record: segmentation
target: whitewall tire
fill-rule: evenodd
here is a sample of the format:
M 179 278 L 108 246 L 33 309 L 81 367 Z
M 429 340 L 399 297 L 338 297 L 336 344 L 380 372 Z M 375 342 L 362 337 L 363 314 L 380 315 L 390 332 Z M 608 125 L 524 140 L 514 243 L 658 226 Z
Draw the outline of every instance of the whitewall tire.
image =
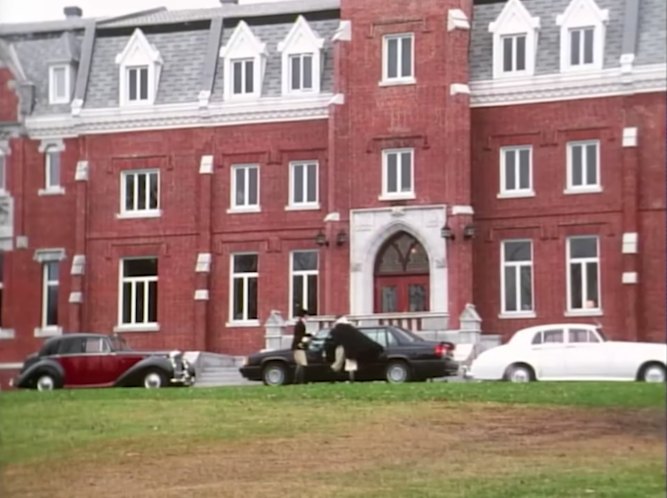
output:
M 507 380 L 513 383 L 526 383 L 534 380 L 534 376 L 533 372 L 531 368 L 523 365 L 513 365 L 508 368 L 506 376 Z
M 641 378 L 641 380 L 645 382 L 656 383 L 662 383 L 666 381 L 666 374 L 665 367 L 661 365 L 657 364 L 652 364 L 643 368 Z
M 40 374 L 37 379 L 36 384 L 36 389 L 39 391 L 53 391 L 56 387 L 56 382 L 54 377 L 50 374 Z

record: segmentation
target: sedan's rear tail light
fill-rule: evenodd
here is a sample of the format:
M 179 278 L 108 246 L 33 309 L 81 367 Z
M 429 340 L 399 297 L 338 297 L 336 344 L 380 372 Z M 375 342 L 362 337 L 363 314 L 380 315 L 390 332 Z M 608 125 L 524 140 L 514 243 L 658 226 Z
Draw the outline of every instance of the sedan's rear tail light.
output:
M 443 357 L 444 356 L 453 354 L 455 347 L 455 345 L 451 343 L 440 343 L 435 346 L 435 355 L 439 357 Z

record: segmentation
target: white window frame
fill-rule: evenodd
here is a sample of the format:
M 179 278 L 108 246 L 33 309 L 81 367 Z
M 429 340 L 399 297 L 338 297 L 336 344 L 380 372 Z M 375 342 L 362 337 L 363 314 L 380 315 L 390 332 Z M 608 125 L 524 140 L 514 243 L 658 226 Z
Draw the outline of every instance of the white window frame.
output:
M 234 98 L 241 98 L 254 95 L 258 92 L 255 87 L 255 80 L 256 62 L 254 58 L 239 58 L 230 60 L 231 72 L 231 79 L 230 83 L 231 87 L 231 96 Z M 235 79 L 237 67 L 241 67 L 241 92 L 235 92 Z M 250 92 L 246 91 L 246 84 L 248 81 L 248 76 L 247 63 L 252 61 L 252 74 L 249 76 L 253 86 Z
M 416 83 L 415 70 L 415 38 L 414 33 L 391 33 L 383 36 L 382 43 L 382 77 L 380 85 L 412 84 Z M 390 40 L 399 40 L 397 54 L 397 68 L 399 75 L 392 77 L 389 76 L 389 52 L 388 47 Z M 410 66 L 410 75 L 405 75 L 400 74 L 402 66 L 402 40 L 408 37 L 411 41 Z
M 566 290 L 567 308 L 565 316 L 576 316 L 580 315 L 589 316 L 597 316 L 602 315 L 601 297 L 601 283 L 602 277 L 600 251 L 600 236 L 590 235 L 566 237 L 566 278 L 567 288 Z M 596 257 L 585 257 L 571 258 L 571 241 L 578 239 L 588 239 L 593 237 L 596 242 Z M 581 266 L 582 284 L 581 294 L 583 308 L 572 308 L 572 295 L 571 266 L 576 264 Z M 586 280 L 587 282 L 588 265 L 593 263 L 597 265 L 597 291 L 598 299 L 597 306 L 588 308 L 585 304 L 589 301 Z
M 261 212 L 260 195 L 261 190 L 260 181 L 260 169 L 259 164 L 252 163 L 250 164 L 234 164 L 230 169 L 231 180 L 230 181 L 230 207 L 227 212 L 232 213 L 257 212 Z M 236 187 L 237 175 L 240 171 L 244 171 L 245 179 L 245 192 L 246 204 L 236 204 Z M 248 180 L 248 171 L 254 169 L 257 171 L 257 181 L 256 204 L 249 204 L 248 198 L 249 200 L 250 186 Z
M 560 28 L 560 72 L 595 71 L 603 70 L 606 30 L 606 26 L 609 20 L 609 9 L 600 9 L 594 0 L 572 0 L 563 13 L 557 16 L 556 23 Z M 571 59 L 571 46 L 572 40 L 571 35 L 572 29 L 593 28 L 593 63 L 573 65 Z
M 159 310 L 159 262 L 158 257 L 125 257 L 120 259 L 119 267 L 118 308 L 118 324 L 114 329 L 115 332 L 121 332 L 125 330 L 154 331 L 159 330 L 159 322 L 158 318 Z M 131 299 L 130 322 L 124 322 L 124 283 L 130 283 L 132 287 L 132 296 L 136 295 L 138 283 L 144 283 L 144 316 L 142 321 L 137 321 L 136 300 Z M 156 275 L 127 277 L 123 275 L 125 262 L 130 261 L 146 259 L 156 260 Z M 156 292 L 156 314 L 155 321 L 149 321 L 149 290 L 151 282 L 155 282 Z
M 4 150 L 0 149 L 0 195 L 7 193 L 8 189 L 7 188 L 7 174 L 8 166 L 7 168 L 8 158 L 8 154 L 6 154 Z
M 531 197 L 535 195 L 533 187 L 533 149 L 532 145 L 520 145 L 516 146 L 511 146 L 501 147 L 500 152 L 500 192 L 497 197 L 502 198 Z M 510 152 L 515 154 L 515 172 L 516 188 L 509 188 L 506 183 L 507 155 Z M 528 187 L 524 188 L 520 188 L 520 152 L 528 150 Z
M 415 182 L 414 167 L 415 159 L 414 148 L 397 148 L 395 149 L 384 149 L 382 152 L 382 193 L 379 199 L 382 200 L 407 199 L 415 199 Z M 389 181 L 388 162 L 389 155 L 397 154 L 397 192 L 388 192 L 388 186 Z M 411 189 L 408 191 L 402 191 L 402 174 L 403 165 L 401 160 L 402 155 L 407 152 L 410 154 L 410 169 Z
M 527 73 L 528 45 L 528 33 L 516 33 L 512 34 L 508 34 L 500 36 L 502 64 L 501 69 L 505 75 L 522 75 Z M 524 52 L 523 69 L 517 69 L 518 63 L 518 51 L 517 47 L 519 38 L 524 38 Z M 508 70 L 504 66 L 506 48 L 505 41 L 507 39 L 511 39 L 511 54 L 512 68 Z
M 252 252 L 244 252 L 240 253 L 235 253 L 230 255 L 230 278 L 229 319 L 228 326 L 259 326 L 259 318 L 248 318 L 249 302 L 249 280 L 254 278 L 257 282 L 257 294 L 256 298 L 257 302 L 257 311 L 259 315 L 259 257 L 258 253 Z M 236 256 L 248 256 L 251 255 L 257 257 L 257 265 L 258 271 L 252 272 L 236 273 L 234 264 Z M 243 318 L 239 320 L 234 318 L 235 299 L 234 284 L 237 279 L 242 280 L 244 285 L 243 308 Z
M 566 176 L 566 187 L 564 191 L 565 194 L 590 193 L 597 193 L 602 191 L 602 187 L 600 173 L 600 149 L 601 147 L 600 140 L 585 140 L 583 141 L 573 141 L 567 143 Z M 582 146 L 585 153 L 586 148 L 592 145 L 596 146 L 596 183 L 587 183 L 588 167 L 587 169 L 588 154 L 582 153 L 582 185 L 573 185 L 573 169 L 574 165 L 573 156 L 573 148 Z
M 314 64 L 315 58 L 313 53 L 296 53 L 292 54 L 289 54 L 287 58 L 288 62 L 288 93 L 314 93 L 315 91 L 314 77 L 315 69 Z M 299 72 L 300 70 L 299 86 L 294 89 L 293 82 L 293 59 L 299 59 Z M 310 73 L 310 88 L 306 88 L 304 85 L 305 76 L 304 63 L 304 58 L 310 58 L 311 62 Z
M 150 85 L 149 81 L 150 69 L 149 64 L 139 65 L 125 67 L 126 83 L 126 96 L 128 105 L 141 104 L 149 103 L 150 99 Z M 134 71 L 138 74 L 135 79 L 136 93 L 137 98 L 131 99 L 131 80 L 130 73 Z M 141 71 L 146 71 L 146 94 L 142 99 L 141 90 Z
M 121 107 L 144 106 L 151 105 L 155 103 L 163 62 L 160 53 L 148 40 L 140 28 L 136 28 L 122 52 L 116 55 L 115 62 L 119 67 L 119 102 Z M 147 67 L 147 95 L 145 99 L 138 99 L 130 100 L 129 88 L 130 88 L 129 70 Z M 137 77 L 137 94 L 140 98 L 140 79 Z
M 56 315 L 58 315 L 58 305 L 60 290 L 60 261 L 56 260 L 50 260 L 42 262 L 42 294 L 41 325 L 41 330 L 56 330 L 60 329 L 58 322 L 58 316 L 56 318 L 56 323 L 48 323 L 48 316 L 49 294 L 48 292 L 50 288 L 55 287 L 57 288 L 56 298 L 55 296 Z M 55 264 L 58 274 L 58 278 L 54 279 L 49 279 L 49 267 Z
M 289 165 L 289 202 L 286 210 L 320 209 L 319 198 L 319 165 L 318 161 L 292 161 Z M 295 181 L 297 168 L 303 168 L 303 175 L 304 181 L 302 186 L 303 190 L 302 194 L 305 201 L 297 202 L 295 198 L 296 192 L 296 185 Z M 307 200 L 308 188 L 308 179 L 311 177 L 309 171 L 314 171 L 315 179 L 315 200 Z
M 71 97 L 71 81 L 72 77 L 71 72 L 72 72 L 70 64 L 56 64 L 49 66 L 49 104 L 69 104 Z M 64 90 L 63 95 L 58 95 L 56 91 L 58 86 L 56 83 L 56 73 L 61 70 L 64 71 L 63 90 Z
M 595 60 L 595 26 L 581 26 L 579 27 L 570 28 L 568 31 L 570 53 L 569 58 L 569 66 L 573 68 L 581 66 L 583 68 L 594 66 Z M 591 31 L 592 42 L 591 59 L 589 62 L 584 61 L 586 53 L 585 48 L 585 31 Z M 580 61 L 576 63 L 572 60 L 573 40 L 573 36 L 575 32 L 579 32 L 579 47 L 577 47 L 577 53 Z
M 497 18 L 488 24 L 488 30 L 493 36 L 493 52 L 492 71 L 494 79 L 534 76 L 535 70 L 535 62 L 540 26 L 540 18 L 532 16 L 520 0 L 508 0 Z M 525 35 L 525 57 L 523 70 L 504 71 L 504 41 L 506 37 L 516 37 Z M 512 42 L 513 61 L 516 61 L 516 41 Z
M 293 305 L 296 296 L 294 294 L 294 279 L 299 276 L 303 281 L 302 289 L 304 289 L 304 293 L 301 297 L 300 307 L 307 310 L 312 313 L 312 311 L 308 305 L 309 297 L 311 290 L 308 285 L 308 276 L 314 276 L 317 278 L 315 286 L 318 298 L 318 302 L 320 297 L 319 290 L 320 281 L 319 272 L 319 263 L 320 265 L 319 251 L 315 250 L 295 250 L 290 253 L 290 274 L 289 287 L 290 287 L 288 308 L 289 310 L 290 320 L 295 318 L 292 303 Z M 314 253 L 317 258 L 317 268 L 313 270 L 294 270 L 294 257 L 295 253 Z M 319 301 L 318 304 L 318 310 L 319 308 Z
M 501 269 L 500 273 L 501 291 L 501 309 L 500 318 L 531 318 L 536 316 L 535 311 L 535 294 L 534 281 L 535 277 L 534 264 L 534 246 L 532 240 L 528 239 L 510 239 L 501 241 Z M 509 243 L 525 243 L 529 244 L 530 252 L 530 260 L 514 261 L 506 261 L 506 245 Z M 517 310 L 507 310 L 507 301 L 505 291 L 505 286 L 506 282 L 505 277 L 505 269 L 508 267 L 514 268 L 515 286 Z M 529 267 L 531 272 L 530 287 L 531 285 L 531 309 L 523 309 L 523 303 L 521 297 L 521 267 Z
M 132 218 L 155 217 L 161 216 L 160 201 L 160 169 L 132 169 L 121 171 L 120 179 L 120 214 L 116 217 L 121 218 Z M 143 175 L 147 176 L 144 183 L 145 189 L 143 194 L 145 198 L 145 205 L 148 206 L 150 201 L 150 175 L 157 175 L 157 204 L 156 208 L 146 207 L 142 209 L 138 208 L 139 202 L 139 186 L 138 177 Z M 132 209 L 127 209 L 126 203 L 127 197 L 126 183 L 129 176 L 134 176 L 133 189 L 134 187 L 134 203 L 135 207 Z

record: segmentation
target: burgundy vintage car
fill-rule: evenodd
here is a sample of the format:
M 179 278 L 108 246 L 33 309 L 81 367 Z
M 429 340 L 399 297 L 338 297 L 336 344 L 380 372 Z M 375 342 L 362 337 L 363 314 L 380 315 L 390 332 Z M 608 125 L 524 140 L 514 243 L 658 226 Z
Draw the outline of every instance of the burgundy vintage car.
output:
M 109 335 L 86 333 L 69 333 L 46 340 L 39 352 L 29 355 L 24 362 L 21 371 L 13 383 L 15 387 L 45 390 L 79 387 L 133 387 L 158 388 L 175 385 L 188 386 L 194 383 L 194 368 L 179 351 L 165 352 L 153 352 L 133 351 L 122 338 Z

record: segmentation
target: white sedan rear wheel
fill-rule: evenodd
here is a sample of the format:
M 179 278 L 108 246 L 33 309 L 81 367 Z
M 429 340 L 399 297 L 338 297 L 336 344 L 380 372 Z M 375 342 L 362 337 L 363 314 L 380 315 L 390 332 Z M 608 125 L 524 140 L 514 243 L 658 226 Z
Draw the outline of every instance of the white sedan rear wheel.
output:
M 520 365 L 517 365 L 509 367 L 507 376 L 507 380 L 514 383 L 522 383 L 529 382 L 533 380 L 533 376 L 532 372 L 529 367 L 524 366 Z
M 642 380 L 646 382 L 659 383 L 665 382 L 666 378 L 665 368 L 663 366 L 655 364 L 647 366 L 643 371 Z

